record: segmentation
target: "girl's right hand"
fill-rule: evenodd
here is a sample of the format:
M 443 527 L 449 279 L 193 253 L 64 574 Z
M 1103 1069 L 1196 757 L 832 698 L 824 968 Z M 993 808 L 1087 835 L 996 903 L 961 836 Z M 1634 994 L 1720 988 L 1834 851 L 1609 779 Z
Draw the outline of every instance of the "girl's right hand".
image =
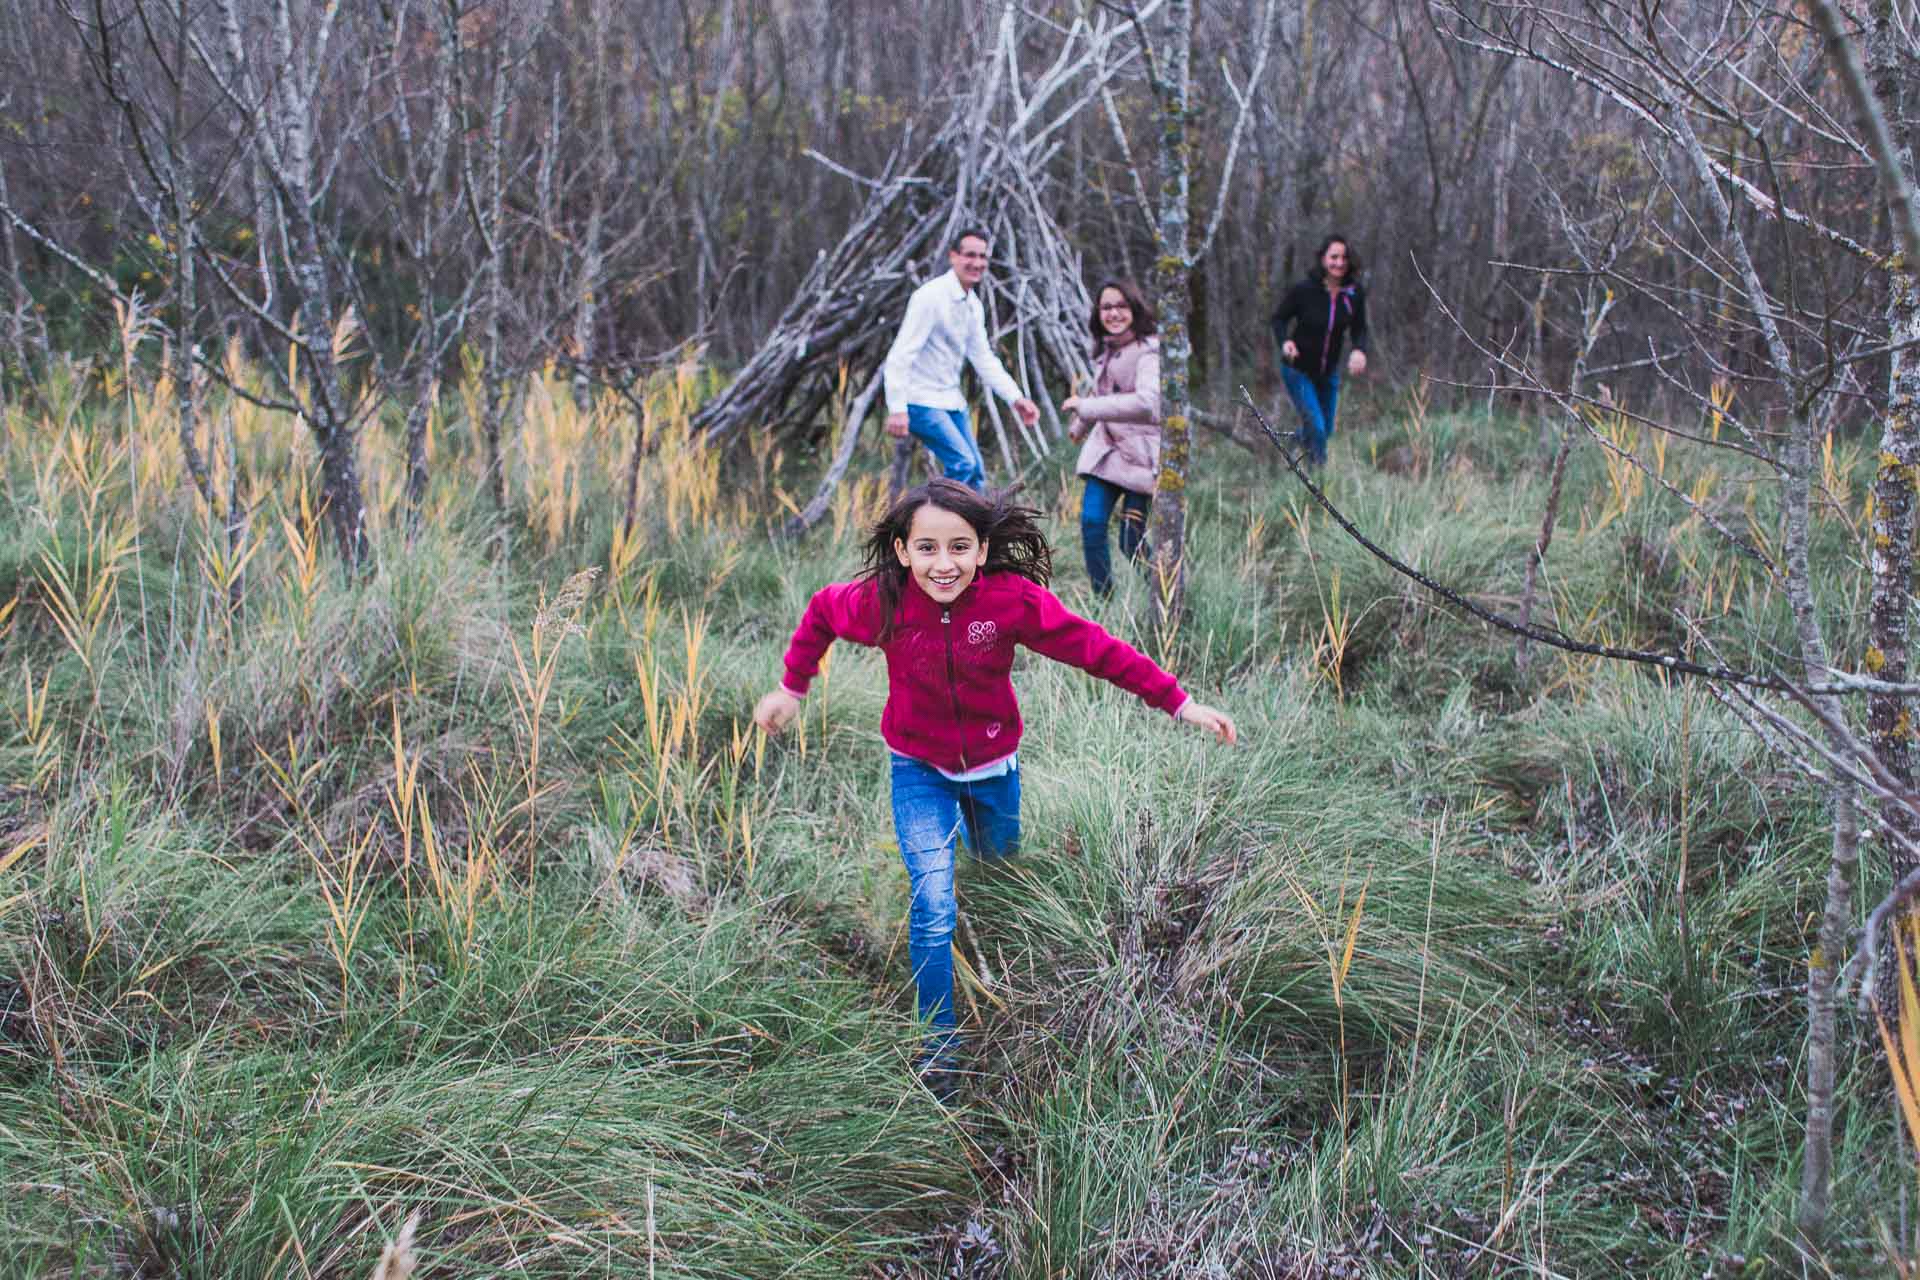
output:
M 801 701 L 783 688 L 777 688 L 761 698 L 754 709 L 753 718 L 755 723 L 769 735 L 777 735 L 795 718 L 801 707 Z
M 1230 745 L 1237 744 L 1237 729 L 1231 718 L 1223 712 L 1189 699 L 1180 709 L 1177 718 L 1213 734 L 1218 741 Z
M 1294 341 L 1288 340 L 1282 344 L 1281 351 L 1283 358 L 1290 364 L 1298 359 L 1298 348 Z

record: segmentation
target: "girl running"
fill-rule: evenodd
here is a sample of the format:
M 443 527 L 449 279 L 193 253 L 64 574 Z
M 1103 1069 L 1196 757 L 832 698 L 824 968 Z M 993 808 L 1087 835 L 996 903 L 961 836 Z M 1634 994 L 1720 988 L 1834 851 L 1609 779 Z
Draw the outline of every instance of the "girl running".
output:
M 1007 494 L 983 494 L 943 477 L 905 493 L 873 528 L 865 549 L 865 569 L 855 581 L 827 586 L 813 596 L 786 651 L 784 679 L 755 706 L 754 721 L 772 735 L 792 721 L 827 648 L 837 638 L 883 649 L 890 687 L 880 729 L 892 753 L 892 805 L 898 843 L 911 883 L 909 946 L 919 1014 L 932 1028 L 920 1066 L 936 1093 L 950 1095 L 957 1058 L 951 945 L 956 918 L 954 880 L 956 839 L 962 831 L 973 855 L 994 863 L 1014 855 L 1020 840 L 1018 746 L 1023 726 L 1010 678 L 1016 643 L 1107 679 L 1176 718 L 1233 744 L 1238 732 L 1228 715 L 1190 699 L 1171 674 L 1096 624 L 1065 609 L 1047 587 L 1052 557 L 1032 509 L 1014 505 Z

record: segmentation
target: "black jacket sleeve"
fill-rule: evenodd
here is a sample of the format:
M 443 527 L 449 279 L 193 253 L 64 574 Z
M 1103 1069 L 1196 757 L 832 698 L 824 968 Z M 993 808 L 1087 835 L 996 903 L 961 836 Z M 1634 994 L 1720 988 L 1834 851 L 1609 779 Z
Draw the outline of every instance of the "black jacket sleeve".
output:
M 1348 335 L 1355 350 L 1365 352 L 1368 348 L 1368 329 L 1366 309 L 1366 297 L 1364 288 L 1357 285 L 1353 289 L 1351 317 L 1348 328 Z
M 1287 288 L 1279 305 L 1272 315 L 1270 323 L 1277 347 L 1283 347 L 1288 338 L 1289 331 L 1300 310 L 1299 290 L 1297 286 Z

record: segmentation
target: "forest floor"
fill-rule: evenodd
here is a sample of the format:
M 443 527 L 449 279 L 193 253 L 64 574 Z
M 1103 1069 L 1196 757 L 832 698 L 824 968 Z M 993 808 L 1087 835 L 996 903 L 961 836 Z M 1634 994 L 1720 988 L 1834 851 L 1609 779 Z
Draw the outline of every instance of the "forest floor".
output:
M 404 537 L 397 442 L 381 427 L 366 442 L 376 558 L 354 582 L 331 560 L 306 447 L 283 423 L 243 420 L 237 449 L 258 503 L 237 547 L 179 488 L 164 404 L 56 388 L 5 413 L 0 665 L 0 1275 L 365 1277 L 412 1214 L 420 1276 L 1321 1277 L 1882 1275 L 1914 1253 L 1912 1175 L 1871 1024 L 1845 1012 L 1832 1234 L 1823 1256 L 1801 1259 L 1790 1244 L 1803 1116 L 1804 968 L 1821 899 L 1829 830 L 1808 785 L 1697 684 L 1541 648 L 1523 670 L 1508 639 L 1443 609 L 1341 535 L 1278 461 L 1206 436 L 1193 489 L 1191 613 L 1163 650 L 1143 577 L 1096 602 L 1081 570 L 1070 449 L 1030 484 L 1055 545 L 1061 597 L 1176 667 L 1190 691 L 1236 716 L 1244 742 L 1224 749 L 1087 676 L 1029 656 L 1020 668 L 1025 844 L 1014 875 L 963 886 L 985 979 L 961 984 L 969 1074 L 951 1106 L 915 1082 L 904 877 L 888 818 L 879 657 L 843 646 L 789 735 L 765 743 L 748 720 L 811 590 L 850 575 L 881 494 L 882 445 L 868 440 L 829 521 L 796 543 L 769 536 L 820 465 L 764 443 L 723 460 L 686 445 L 689 374 L 662 395 L 635 533 L 620 532 L 627 419 L 535 389 L 502 519 L 488 506 L 471 442 L 441 423 L 424 531 Z M 1546 493 L 1538 422 L 1353 394 L 1324 483 L 1369 535 L 1485 604 L 1514 609 Z M 1538 612 L 1578 636 L 1662 648 L 1685 643 L 1675 610 L 1710 619 L 1722 661 L 1764 663 L 1792 647 L 1780 594 L 1633 471 L 1577 450 Z M 1862 446 L 1829 450 L 1815 571 L 1835 652 L 1860 651 Z M 1660 474 L 1766 538 L 1776 500 L 1768 478 L 1674 448 Z

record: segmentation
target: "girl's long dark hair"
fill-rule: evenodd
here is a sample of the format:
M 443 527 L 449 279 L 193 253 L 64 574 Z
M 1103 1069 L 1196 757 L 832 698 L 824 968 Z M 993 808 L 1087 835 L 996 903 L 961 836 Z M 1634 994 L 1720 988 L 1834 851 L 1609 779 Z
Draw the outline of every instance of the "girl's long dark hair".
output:
M 881 640 L 890 639 L 911 572 L 898 560 L 893 544 L 906 541 L 916 512 L 928 505 L 951 512 L 965 520 L 987 547 L 987 558 L 981 572 L 1012 572 L 1044 586 L 1051 578 L 1051 551 L 1039 525 L 1037 509 L 1015 503 L 1010 489 L 982 494 L 954 480 L 939 478 L 905 492 L 873 526 L 864 546 L 864 568 L 859 576 L 876 581 L 882 613 Z
M 1100 298 L 1107 289 L 1112 288 L 1119 292 L 1127 303 L 1132 313 L 1131 330 L 1136 339 L 1143 339 L 1157 333 L 1157 315 L 1136 283 L 1127 278 L 1109 277 L 1094 291 L 1089 327 L 1093 342 L 1091 357 L 1097 360 L 1104 349 L 1107 335 L 1101 320 L 1100 309 Z

